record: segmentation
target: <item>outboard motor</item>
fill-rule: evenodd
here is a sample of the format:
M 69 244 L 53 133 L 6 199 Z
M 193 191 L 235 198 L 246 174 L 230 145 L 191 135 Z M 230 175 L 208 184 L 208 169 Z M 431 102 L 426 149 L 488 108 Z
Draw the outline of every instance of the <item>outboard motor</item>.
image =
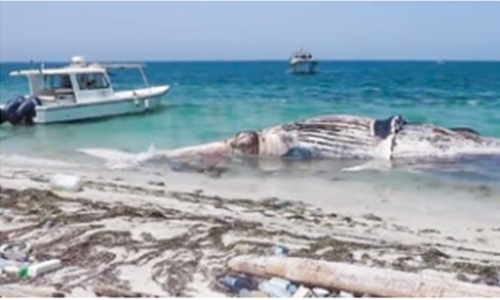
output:
M 0 109 L 0 125 L 6 121 L 7 121 L 7 116 L 5 111 L 1 108 Z
M 4 109 L 7 121 L 14 125 L 19 123 L 22 121 L 22 117 L 17 114 L 17 110 L 22 103 L 26 99 L 23 97 L 18 97 L 8 101 L 5 106 Z
M 32 96 L 24 100 L 19 107 L 18 107 L 16 112 L 18 116 L 21 116 L 27 124 L 33 124 L 33 119 L 36 115 L 36 107 L 37 105 L 41 105 L 41 101 L 37 98 Z
M 29 124 L 33 124 L 33 119 L 36 115 L 36 106 L 41 105 L 41 101 L 35 97 L 23 98 L 25 97 L 18 97 L 8 101 L 3 110 L 0 114 L 1 114 L 0 118 L 2 121 L 6 120 L 13 125 L 19 124 L 23 121 Z

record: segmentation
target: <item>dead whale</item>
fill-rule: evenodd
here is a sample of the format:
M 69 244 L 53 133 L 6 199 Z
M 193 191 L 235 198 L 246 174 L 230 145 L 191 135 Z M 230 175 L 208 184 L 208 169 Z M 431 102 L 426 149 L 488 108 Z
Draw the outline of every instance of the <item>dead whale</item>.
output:
M 113 168 L 125 168 L 150 161 L 167 160 L 191 160 L 195 158 L 234 157 L 281 157 L 285 159 L 370 159 L 390 161 L 399 159 L 436 158 L 447 158 L 465 155 L 500 155 L 500 140 L 482 136 L 476 131 L 466 128 L 446 128 L 429 124 L 410 123 L 398 114 L 385 119 L 374 119 L 366 117 L 350 115 L 329 115 L 309 118 L 262 129 L 258 131 L 240 131 L 233 137 L 226 140 L 172 150 L 159 151 L 152 148 L 148 152 L 137 155 L 109 149 L 83 149 L 78 151 L 107 160 L 107 166 Z

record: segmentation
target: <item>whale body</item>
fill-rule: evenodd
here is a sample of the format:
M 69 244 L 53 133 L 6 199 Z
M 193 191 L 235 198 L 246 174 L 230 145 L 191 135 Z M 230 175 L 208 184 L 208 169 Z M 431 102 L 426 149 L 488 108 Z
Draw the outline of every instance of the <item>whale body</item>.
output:
M 437 158 L 449 159 L 455 157 L 477 155 L 500 155 L 500 139 L 482 136 L 471 128 L 453 128 L 449 129 L 431 124 L 410 123 L 398 115 L 383 119 L 375 119 L 361 116 L 347 115 L 328 115 L 304 119 L 267 128 L 257 131 L 241 131 L 231 138 L 221 141 L 170 150 L 160 151 L 152 148 L 147 153 L 136 154 L 124 153 L 116 150 L 100 149 L 83 149 L 78 151 L 107 160 L 108 167 L 124 168 L 156 160 L 188 160 L 197 157 L 240 157 L 244 156 L 257 157 L 273 156 L 288 159 L 373 159 L 391 161 L 400 159 Z

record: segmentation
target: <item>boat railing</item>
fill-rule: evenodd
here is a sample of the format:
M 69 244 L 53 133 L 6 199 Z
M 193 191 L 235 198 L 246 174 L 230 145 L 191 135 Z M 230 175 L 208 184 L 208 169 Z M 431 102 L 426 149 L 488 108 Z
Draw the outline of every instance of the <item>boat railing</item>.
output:
M 143 81 L 146 87 L 149 88 L 150 86 L 144 71 L 144 68 L 147 66 L 144 64 L 100 64 L 100 66 L 106 69 L 138 69 L 141 75 Z

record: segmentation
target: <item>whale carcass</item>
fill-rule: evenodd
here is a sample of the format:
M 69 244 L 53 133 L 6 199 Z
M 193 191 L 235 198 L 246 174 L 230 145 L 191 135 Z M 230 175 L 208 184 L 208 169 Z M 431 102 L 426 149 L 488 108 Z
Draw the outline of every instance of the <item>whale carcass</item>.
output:
M 289 159 L 373 159 L 391 161 L 401 159 L 436 158 L 448 158 L 475 155 L 500 155 L 500 139 L 482 136 L 471 128 L 446 128 L 430 124 L 411 123 L 398 115 L 385 119 L 375 119 L 361 116 L 347 115 L 329 115 L 304 119 L 271 127 L 256 131 L 239 131 L 234 137 L 221 141 L 170 150 L 159 151 L 152 149 L 145 153 L 133 154 L 104 149 L 82 149 L 81 152 L 108 160 L 108 166 L 127 167 L 141 164 L 145 162 L 164 159 L 169 160 L 215 157 L 262 157 L 271 156 Z

